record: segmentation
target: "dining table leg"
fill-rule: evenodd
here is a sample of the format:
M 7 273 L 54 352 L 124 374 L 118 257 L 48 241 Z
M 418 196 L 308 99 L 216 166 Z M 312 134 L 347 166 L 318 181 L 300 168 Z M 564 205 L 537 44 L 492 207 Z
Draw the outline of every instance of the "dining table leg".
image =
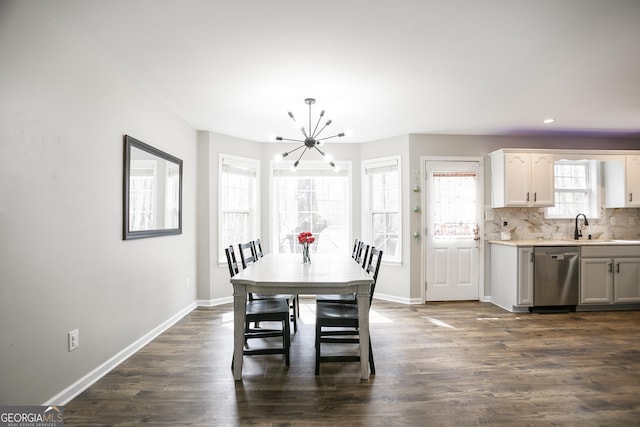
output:
M 247 298 L 246 285 L 240 284 L 233 284 L 234 292 L 234 341 L 233 364 L 233 373 L 235 381 L 242 380 L 243 350 L 245 339 L 246 304 Z
M 357 295 L 359 330 L 360 361 L 361 365 L 361 379 L 365 380 L 369 380 L 369 317 L 370 293 L 369 284 L 359 285 Z

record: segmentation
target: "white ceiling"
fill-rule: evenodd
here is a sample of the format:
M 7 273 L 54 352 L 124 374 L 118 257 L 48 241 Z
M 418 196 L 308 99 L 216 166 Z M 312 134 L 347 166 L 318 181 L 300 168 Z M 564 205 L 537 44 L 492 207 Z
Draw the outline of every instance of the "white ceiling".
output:
M 274 134 L 297 138 L 299 134 L 286 114 L 290 108 L 306 121 L 308 114 L 303 99 L 316 97 L 313 118 L 322 109 L 335 118 L 331 131 L 352 130 L 353 136 L 342 139 L 354 143 L 413 133 L 463 134 L 624 134 L 640 136 L 640 0 L 329 0 L 313 2 L 306 0 L 120 0 L 98 1 L 76 0 L 36 0 L 53 18 L 80 40 L 198 130 L 209 130 L 251 140 L 266 141 Z M 557 122 L 545 126 L 542 121 L 553 116 Z

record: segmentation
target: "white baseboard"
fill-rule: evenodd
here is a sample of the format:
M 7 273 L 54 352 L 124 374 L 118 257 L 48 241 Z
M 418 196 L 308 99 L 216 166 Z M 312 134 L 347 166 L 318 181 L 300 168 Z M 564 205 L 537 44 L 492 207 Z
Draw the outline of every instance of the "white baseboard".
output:
M 77 381 L 66 388 L 41 405 L 45 406 L 56 405 L 63 406 L 92 385 L 120 364 L 164 332 L 197 307 L 197 303 L 193 302 L 186 307 L 140 338 Z
M 229 296 L 227 297 L 210 300 L 197 300 L 196 304 L 200 307 L 210 307 L 224 304 L 233 302 L 233 296 Z
M 418 304 L 423 304 L 422 300 L 419 298 L 405 298 L 386 294 L 382 294 L 377 291 L 374 295 L 374 299 L 378 299 L 393 302 L 409 305 Z

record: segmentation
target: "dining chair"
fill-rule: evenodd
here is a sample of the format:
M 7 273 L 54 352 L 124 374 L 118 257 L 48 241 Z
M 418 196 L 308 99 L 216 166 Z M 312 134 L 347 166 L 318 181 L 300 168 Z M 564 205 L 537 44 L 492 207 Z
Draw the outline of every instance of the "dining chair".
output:
M 261 241 L 260 239 L 256 239 L 253 243 L 255 251 L 255 255 L 258 259 L 264 257 L 264 253 L 263 253 L 261 245 Z
M 331 303 L 316 304 L 316 326 L 315 347 L 316 351 L 315 366 L 315 374 L 319 375 L 321 362 L 353 362 L 360 361 L 360 355 L 347 355 L 343 354 L 321 355 L 322 344 L 359 344 L 359 331 L 358 308 L 357 304 Z M 371 248 L 366 267 L 367 273 L 371 275 L 372 283 L 370 290 L 369 308 L 371 306 L 383 253 L 383 251 L 375 248 Z M 371 339 L 369 333 L 369 361 L 371 374 L 375 375 L 375 367 Z
M 364 242 L 360 240 L 357 243 L 357 247 L 355 251 L 354 261 L 355 260 L 359 259 L 357 258 L 359 257 L 364 245 Z
M 352 251 L 352 255 L 351 255 L 354 260 L 356 259 L 358 249 L 360 241 L 356 238 L 354 241 L 354 246 Z
M 364 270 L 366 266 L 367 257 L 369 252 L 370 246 L 367 244 L 363 244 L 356 258 L 356 262 L 361 265 Z
M 316 297 L 316 304 L 331 303 L 341 303 L 356 304 L 357 302 L 355 293 L 348 294 L 340 294 L 318 295 Z M 362 264 L 363 270 L 366 267 L 367 255 L 369 251 L 369 245 L 364 244 L 361 240 L 357 242 L 358 249 L 354 250 L 356 254 L 355 260 L 358 264 Z
M 289 307 L 284 299 L 266 299 L 264 300 L 248 300 L 246 306 L 245 313 L 246 317 L 244 334 L 245 342 L 245 348 L 243 348 L 243 355 L 251 355 L 284 354 L 286 366 L 290 366 L 290 339 L 289 316 Z M 282 337 L 282 347 L 263 347 L 250 349 L 247 344 L 247 339 L 264 339 L 273 337 Z M 224 250 L 225 252 L 231 277 L 235 276 L 239 271 L 232 245 Z M 251 323 L 257 324 L 261 322 L 281 322 L 281 329 L 250 328 Z M 233 357 L 231 366 L 233 370 L 234 360 Z
M 246 243 L 239 243 L 238 246 L 243 269 L 246 269 L 248 264 L 258 261 L 253 243 L 254 242 L 248 242 Z
M 249 300 L 252 301 L 256 300 L 279 299 L 284 299 L 291 311 L 290 318 L 293 324 L 294 329 L 294 333 L 297 332 L 297 321 L 299 317 L 299 303 L 297 295 L 289 294 L 283 294 L 269 295 L 253 293 L 249 293 Z M 258 240 L 245 243 L 238 244 L 242 264 L 244 269 L 250 264 L 259 261 L 258 254 L 262 252 L 259 238 Z M 258 241 L 258 246 L 254 243 Z M 254 326 L 258 327 L 259 323 Z

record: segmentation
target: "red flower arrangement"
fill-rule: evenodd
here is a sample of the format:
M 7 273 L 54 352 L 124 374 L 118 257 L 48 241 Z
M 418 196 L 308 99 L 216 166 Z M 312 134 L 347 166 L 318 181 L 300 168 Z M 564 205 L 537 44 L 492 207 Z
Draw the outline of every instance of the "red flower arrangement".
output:
M 311 232 L 300 232 L 298 236 L 298 240 L 300 244 L 304 244 L 305 243 L 310 244 L 314 242 L 315 240 Z
M 302 248 L 303 264 L 311 263 L 310 258 L 309 244 L 313 243 L 315 240 L 311 232 L 301 232 L 298 236 L 298 240 L 301 245 L 302 243 Z

